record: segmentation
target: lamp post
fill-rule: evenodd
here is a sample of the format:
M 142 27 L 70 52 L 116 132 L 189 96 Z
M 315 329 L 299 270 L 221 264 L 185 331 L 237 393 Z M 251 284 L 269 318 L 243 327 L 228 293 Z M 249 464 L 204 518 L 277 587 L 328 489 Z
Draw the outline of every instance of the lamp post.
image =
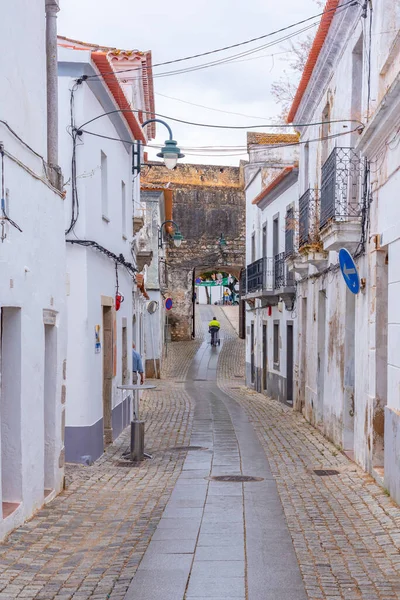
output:
M 222 251 L 225 247 L 226 247 L 227 243 L 222 233 L 221 233 L 220 237 L 218 241 L 219 246 Z
M 157 155 L 157 157 L 163 158 L 166 167 L 171 170 L 175 168 L 179 158 L 183 158 L 184 156 L 177 145 L 177 142 L 173 138 L 172 130 L 166 122 L 160 119 L 155 118 L 144 121 L 141 127 L 144 127 L 151 123 L 159 123 L 163 125 L 167 128 L 169 135 L 169 139 L 165 141 L 165 145 Z M 139 140 L 137 146 L 137 150 L 133 152 L 133 173 L 140 173 L 141 145 Z M 136 159 L 136 165 L 135 162 L 135 157 Z
M 179 230 L 179 226 L 172 220 L 168 220 L 164 222 L 163 222 L 159 228 L 158 245 L 159 248 L 162 248 L 164 240 L 163 237 L 163 229 L 167 224 L 171 224 L 174 226 L 175 230 L 174 234 L 172 236 L 173 242 L 176 248 L 180 247 L 183 240 L 183 236 L 180 232 Z

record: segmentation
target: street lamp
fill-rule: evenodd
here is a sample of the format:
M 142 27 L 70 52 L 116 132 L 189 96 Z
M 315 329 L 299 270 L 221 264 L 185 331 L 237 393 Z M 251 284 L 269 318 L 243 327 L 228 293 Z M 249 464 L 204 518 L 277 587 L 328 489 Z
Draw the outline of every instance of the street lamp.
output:
M 159 228 L 158 247 L 162 248 L 164 240 L 163 239 L 163 229 L 167 224 L 171 224 L 174 226 L 175 230 L 174 234 L 172 235 L 172 239 L 175 247 L 178 248 L 180 247 L 183 240 L 183 236 L 180 232 L 179 230 L 179 226 L 172 220 L 168 220 L 164 222 L 163 222 Z
M 166 122 L 160 119 L 154 118 L 142 122 L 142 127 L 144 127 L 151 123 L 159 123 L 165 126 L 169 133 L 169 139 L 165 141 L 165 144 L 157 155 L 157 157 L 163 158 L 166 167 L 171 170 L 176 167 L 178 159 L 184 157 L 185 155 L 181 153 L 180 149 L 177 145 L 177 142 L 173 138 L 172 130 Z M 137 155 L 137 164 L 133 164 L 133 173 L 140 173 L 140 141 L 138 141 L 137 151 L 133 153 L 133 160 Z
M 224 249 L 226 247 L 227 243 L 222 233 L 221 234 L 218 243 L 221 249 Z

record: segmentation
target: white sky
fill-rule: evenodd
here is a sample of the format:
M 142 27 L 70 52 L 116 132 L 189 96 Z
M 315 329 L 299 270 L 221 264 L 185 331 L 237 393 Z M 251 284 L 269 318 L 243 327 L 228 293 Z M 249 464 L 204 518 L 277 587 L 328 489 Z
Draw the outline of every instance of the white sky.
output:
M 210 50 L 239 42 L 271 32 L 321 12 L 314 0 L 147 0 L 61 0 L 58 27 L 59 34 L 79 40 L 126 49 L 152 50 L 153 64 Z M 156 112 L 171 117 L 210 124 L 244 126 L 273 122 L 280 109 L 270 94 L 271 83 L 281 77 L 289 54 L 270 55 L 286 50 L 289 46 L 287 42 L 261 51 L 241 61 L 184 74 L 154 79 Z M 169 121 L 179 147 L 214 146 L 246 146 L 246 131 L 220 130 L 196 127 Z M 154 69 L 154 74 L 220 59 L 274 40 L 276 37 L 200 59 Z M 187 150 L 185 162 L 238 165 L 241 156 L 191 156 Z M 261 119 L 230 115 L 201 108 L 165 98 L 158 93 L 220 110 L 241 113 Z M 167 137 L 165 129 L 158 124 L 156 143 L 162 143 Z M 258 131 L 268 131 L 259 127 Z

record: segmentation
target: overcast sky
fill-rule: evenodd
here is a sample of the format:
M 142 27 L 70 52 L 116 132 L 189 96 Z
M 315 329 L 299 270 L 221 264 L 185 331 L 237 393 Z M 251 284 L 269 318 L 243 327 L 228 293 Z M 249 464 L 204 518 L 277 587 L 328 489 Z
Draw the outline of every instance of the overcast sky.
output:
M 314 0 L 200 0 L 149 0 L 142 2 L 135 0 L 61 0 L 58 26 L 59 34 L 79 40 L 126 49 L 152 50 L 153 64 L 230 45 L 271 32 L 321 12 Z M 154 79 L 156 112 L 172 117 L 209 124 L 244 126 L 273 122 L 280 110 L 271 95 L 271 83 L 281 77 L 289 56 L 283 53 L 288 47 L 287 41 L 234 62 L 188 73 Z M 191 148 L 201 146 L 246 146 L 246 131 L 216 130 L 170 122 L 175 138 L 181 147 Z M 154 75 L 227 57 L 275 40 L 275 37 L 200 59 L 154 69 Z M 238 165 L 241 156 L 209 156 L 191 155 L 187 149 L 185 162 Z M 230 115 L 168 99 L 160 94 L 223 111 L 245 114 L 249 116 Z M 157 143 L 162 143 L 166 138 L 162 125 L 157 127 Z

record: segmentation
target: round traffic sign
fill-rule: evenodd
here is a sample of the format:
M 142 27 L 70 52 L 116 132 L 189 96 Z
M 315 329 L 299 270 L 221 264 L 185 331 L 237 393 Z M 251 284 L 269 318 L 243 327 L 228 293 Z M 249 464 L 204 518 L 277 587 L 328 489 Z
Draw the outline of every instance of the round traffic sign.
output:
M 172 298 L 167 298 L 165 301 L 165 306 L 166 310 L 171 310 L 173 306 L 173 303 Z
M 350 291 L 354 294 L 358 294 L 360 290 L 360 281 L 358 272 L 357 267 L 355 263 L 353 258 L 347 249 L 343 248 L 339 250 L 339 262 L 341 271 L 346 284 Z

